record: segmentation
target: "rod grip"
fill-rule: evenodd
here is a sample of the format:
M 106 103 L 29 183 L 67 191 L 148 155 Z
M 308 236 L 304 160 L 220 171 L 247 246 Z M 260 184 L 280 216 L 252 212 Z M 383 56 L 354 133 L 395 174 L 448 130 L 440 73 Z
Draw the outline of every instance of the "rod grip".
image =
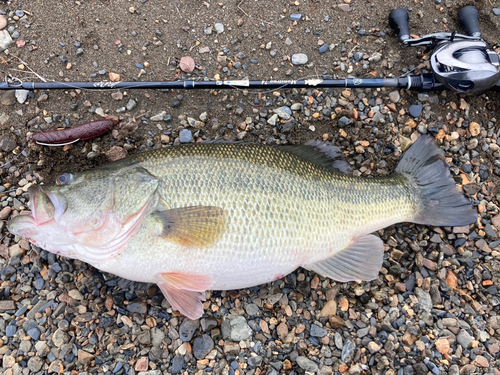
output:
M 389 22 L 391 27 L 398 36 L 399 40 L 404 43 L 406 40 L 410 39 L 409 24 L 409 16 L 407 11 L 403 8 L 399 8 L 392 11 L 389 16 Z
M 467 35 L 475 37 L 481 37 L 481 33 L 478 22 L 479 18 L 478 10 L 473 6 L 465 6 L 459 10 L 458 15 L 459 20 L 462 24 L 465 30 Z

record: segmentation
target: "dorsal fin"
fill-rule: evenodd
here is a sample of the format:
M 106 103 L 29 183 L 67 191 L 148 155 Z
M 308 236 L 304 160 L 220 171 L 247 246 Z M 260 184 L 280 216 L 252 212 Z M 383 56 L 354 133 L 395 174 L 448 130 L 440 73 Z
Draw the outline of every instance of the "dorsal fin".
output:
M 346 161 L 343 154 L 339 148 L 331 144 L 317 140 L 310 140 L 303 145 L 297 146 L 287 145 L 278 147 L 281 149 L 325 168 L 334 172 L 348 174 L 351 172 L 351 167 Z

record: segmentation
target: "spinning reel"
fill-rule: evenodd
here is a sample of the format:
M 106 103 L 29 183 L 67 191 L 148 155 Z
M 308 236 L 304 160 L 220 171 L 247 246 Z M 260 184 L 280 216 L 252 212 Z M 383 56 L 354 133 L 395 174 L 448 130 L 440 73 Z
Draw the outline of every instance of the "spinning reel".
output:
M 498 55 L 490 49 L 486 42 L 481 39 L 481 33 L 478 23 L 478 10 L 473 6 L 467 6 L 458 11 L 458 17 L 468 35 L 454 33 L 436 33 L 413 39 L 410 36 L 408 25 L 409 21 L 408 12 L 402 8 L 395 9 L 390 13 L 389 20 L 391 26 L 397 34 L 400 41 L 406 46 L 428 46 L 427 51 L 433 50 L 430 60 L 431 68 L 436 79 L 445 87 L 456 92 L 475 95 L 482 93 L 496 86 L 500 79 L 500 60 Z

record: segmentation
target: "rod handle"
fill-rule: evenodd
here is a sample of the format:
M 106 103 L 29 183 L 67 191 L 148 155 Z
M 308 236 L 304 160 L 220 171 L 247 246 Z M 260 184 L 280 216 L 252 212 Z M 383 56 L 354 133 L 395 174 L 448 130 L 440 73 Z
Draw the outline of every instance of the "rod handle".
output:
M 473 6 L 465 6 L 459 10 L 458 15 L 459 20 L 462 24 L 465 30 L 467 35 L 475 37 L 481 37 L 481 33 L 478 22 L 479 18 L 478 10 Z
M 406 40 L 410 39 L 409 24 L 409 16 L 407 11 L 403 8 L 399 8 L 392 11 L 389 16 L 389 23 L 391 27 L 398 36 L 399 40 L 404 43 Z

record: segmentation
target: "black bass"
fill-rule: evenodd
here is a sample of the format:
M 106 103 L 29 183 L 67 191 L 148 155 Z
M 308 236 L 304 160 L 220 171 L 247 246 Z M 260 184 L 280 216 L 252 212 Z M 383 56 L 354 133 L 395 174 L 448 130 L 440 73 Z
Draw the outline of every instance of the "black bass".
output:
M 440 150 L 431 138 L 421 136 L 404 155 L 393 174 L 386 178 L 357 178 L 338 172 L 340 152 L 334 146 L 317 141 L 303 146 L 268 147 L 259 145 L 216 143 L 164 148 L 137 155 L 82 173 L 60 175 L 55 185 L 40 185 L 29 189 L 31 214 L 14 217 L 8 225 L 10 233 L 29 239 L 34 244 L 56 254 L 84 261 L 101 270 L 135 281 L 156 283 L 172 306 L 191 319 L 202 317 L 206 290 L 227 290 L 248 287 L 277 280 L 301 266 L 337 281 L 371 280 L 377 277 L 382 264 L 384 249 L 382 239 L 370 233 L 399 222 L 411 222 L 436 226 L 461 226 L 476 222 L 477 215 L 468 201 L 457 189 Z

